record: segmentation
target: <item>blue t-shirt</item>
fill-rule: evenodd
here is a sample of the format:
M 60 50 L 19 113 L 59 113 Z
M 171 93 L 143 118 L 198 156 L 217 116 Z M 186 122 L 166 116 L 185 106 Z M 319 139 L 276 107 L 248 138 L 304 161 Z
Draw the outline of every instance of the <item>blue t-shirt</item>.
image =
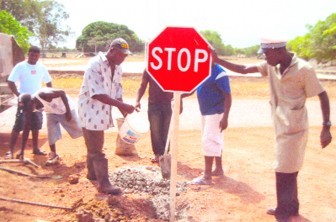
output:
M 228 76 L 224 69 L 218 64 L 213 64 L 211 72 L 211 76 L 206 79 L 197 89 L 197 96 L 199 104 L 201 114 L 206 115 L 219 114 L 224 112 L 224 97 L 223 92 L 231 94 L 230 84 Z

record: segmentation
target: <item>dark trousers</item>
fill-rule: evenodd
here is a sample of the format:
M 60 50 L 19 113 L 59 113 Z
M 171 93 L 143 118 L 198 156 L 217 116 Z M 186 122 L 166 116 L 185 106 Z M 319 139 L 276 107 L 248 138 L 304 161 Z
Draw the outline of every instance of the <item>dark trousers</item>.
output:
M 25 117 L 23 111 L 22 107 L 18 106 L 15 118 L 15 122 L 13 127 L 13 131 L 19 132 L 23 130 L 24 126 Z M 39 130 L 42 128 L 43 120 L 43 116 L 42 112 L 34 112 L 33 111 L 32 116 L 31 130 Z
M 148 105 L 148 117 L 150 125 L 151 139 L 152 146 L 153 152 L 156 155 L 163 155 L 167 138 L 171 117 L 172 113 L 171 104 L 170 102 L 166 103 L 154 103 L 156 104 L 150 103 Z
M 106 160 L 105 155 L 102 150 L 103 149 L 104 141 L 104 131 L 96 131 L 88 130 L 84 128 L 82 128 L 83 132 L 83 135 L 87 149 L 87 164 L 88 174 L 87 178 L 92 180 L 96 179 L 96 173 L 94 165 L 94 162 L 99 162 L 104 161 Z
M 276 172 L 276 185 L 277 205 L 276 214 L 289 216 L 298 214 L 299 210 L 298 189 L 297 182 L 297 178 L 298 172 L 292 173 L 280 173 Z

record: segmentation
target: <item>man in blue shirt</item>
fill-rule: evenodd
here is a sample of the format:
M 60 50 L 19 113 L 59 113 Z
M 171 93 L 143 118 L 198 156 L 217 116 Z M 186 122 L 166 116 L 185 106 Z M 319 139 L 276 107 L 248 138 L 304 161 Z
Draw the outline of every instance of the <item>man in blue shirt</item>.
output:
M 223 136 L 223 132 L 228 126 L 228 118 L 232 102 L 230 85 L 228 75 L 222 67 L 213 63 L 210 77 L 197 88 L 197 96 L 202 117 L 202 142 L 205 161 L 205 168 L 203 177 L 195 178 L 192 182 L 192 184 L 204 185 L 208 185 L 212 183 L 212 176 L 224 176 L 221 157 L 224 144 Z M 212 167 L 214 158 L 216 161 L 215 171 L 212 171 Z

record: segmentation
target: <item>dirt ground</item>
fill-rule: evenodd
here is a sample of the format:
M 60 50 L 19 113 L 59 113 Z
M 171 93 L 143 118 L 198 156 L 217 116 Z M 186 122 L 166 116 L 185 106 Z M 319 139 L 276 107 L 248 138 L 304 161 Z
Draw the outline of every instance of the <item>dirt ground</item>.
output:
M 274 221 L 273 217 L 265 213 L 267 208 L 274 207 L 276 203 L 275 192 L 275 184 L 273 166 L 275 157 L 274 152 L 274 132 L 269 120 L 269 115 L 261 116 L 257 113 L 257 108 L 264 109 L 264 107 L 243 106 L 255 100 L 234 100 L 233 111 L 229 121 L 229 127 L 225 132 L 225 148 L 223 152 L 224 178 L 213 178 L 213 185 L 205 186 L 192 185 L 186 184 L 203 173 L 204 161 L 201 148 L 200 129 L 196 127 L 180 127 L 178 138 L 177 164 L 177 183 L 185 183 L 185 190 L 180 191 L 176 199 L 176 210 L 183 209 L 183 213 L 177 217 L 176 221 L 204 222 L 245 221 Z M 62 222 L 79 221 L 83 222 L 100 221 L 130 221 L 134 222 L 147 221 L 159 222 L 164 220 L 157 213 L 155 196 L 159 193 L 138 191 L 141 187 L 131 189 L 125 188 L 130 185 L 125 183 L 123 195 L 115 197 L 97 193 L 97 183 L 86 180 L 86 151 L 83 138 L 73 140 L 64 132 L 63 139 L 57 142 L 57 150 L 62 159 L 60 164 L 53 166 L 44 166 L 47 156 L 35 156 L 31 154 L 32 148 L 30 139 L 26 151 L 26 156 L 41 167 L 38 168 L 30 164 L 18 163 L 0 163 L 0 221 L 39 221 Z M 322 150 L 319 144 L 319 137 L 321 128 L 316 122 L 321 123 L 320 110 L 312 110 L 313 114 L 309 120 L 311 124 L 309 138 L 304 165 L 298 176 L 299 185 L 300 215 L 291 219 L 295 222 L 324 222 L 335 221 L 336 215 L 336 176 L 335 172 L 336 160 L 336 127 L 331 129 L 334 140 L 326 149 Z M 150 170 L 159 169 L 157 164 L 151 163 L 152 154 L 149 131 L 136 144 L 137 155 L 129 156 L 115 155 L 117 130 L 110 130 L 105 133 L 105 142 L 104 149 L 109 162 L 109 171 L 112 176 L 121 168 L 130 167 L 140 168 L 145 167 Z M 1 161 L 8 148 L 10 128 L 6 129 L 2 127 L 0 134 L 0 153 Z M 239 111 L 252 116 L 259 116 L 261 122 L 268 120 L 263 125 L 249 124 L 251 120 L 240 117 L 234 114 Z M 191 116 L 186 112 L 181 114 L 181 125 L 192 124 L 200 120 L 198 115 Z M 39 142 L 41 149 L 49 151 L 45 127 L 40 133 Z M 332 121 L 335 122 L 336 96 L 329 93 L 332 110 Z M 5 171 L 7 168 L 29 174 L 25 176 Z M 187 106 L 183 109 L 195 109 L 195 103 L 191 101 L 192 107 Z M 263 104 L 267 104 L 267 99 L 262 98 Z M 17 149 L 20 149 L 20 139 L 17 143 Z M 239 122 L 246 121 L 245 126 Z M 170 211 L 168 206 L 165 211 Z
M 74 140 L 65 134 L 63 138 L 57 143 L 58 151 L 62 158 L 61 164 L 54 166 L 44 166 L 47 157 L 35 156 L 31 154 L 31 144 L 27 149 L 26 156 L 42 167 L 37 168 L 29 164 L 15 163 L 1 163 L 0 167 L 12 169 L 35 175 L 52 176 L 48 178 L 39 178 L 31 176 L 23 176 L 0 170 L 0 215 L 1 221 L 105 221 L 103 220 L 90 220 L 90 211 L 95 218 L 104 218 L 108 221 L 163 221 L 157 218 L 153 205 L 148 194 L 142 193 L 125 193 L 121 196 L 112 198 L 98 193 L 96 189 L 97 184 L 86 179 L 85 157 L 86 153 L 83 138 Z M 237 127 L 228 129 L 225 134 L 225 149 L 223 155 L 225 178 L 214 178 L 214 184 L 210 186 L 202 186 L 188 185 L 186 190 L 177 197 L 177 203 L 181 200 L 188 204 L 188 209 L 184 217 L 177 220 L 182 221 L 274 221 L 273 217 L 266 215 L 265 210 L 275 204 L 274 173 L 271 168 L 274 161 L 273 136 L 273 127 L 251 127 L 245 128 Z M 313 221 L 324 222 L 333 221 L 336 216 L 335 165 L 336 161 L 335 142 L 322 151 L 319 145 L 319 137 L 320 127 L 311 127 L 309 143 L 307 148 L 305 164 L 299 175 L 300 216 L 293 218 L 293 221 Z M 200 131 L 196 130 L 180 130 L 178 140 L 178 181 L 189 181 L 202 174 L 204 164 L 201 150 Z M 119 156 L 114 154 L 117 132 L 107 132 L 105 146 L 106 155 L 109 161 L 109 169 L 112 174 L 118 167 L 133 166 L 155 166 L 149 161 L 152 156 L 149 133 L 143 136 L 136 145 L 138 155 L 130 156 Z M 0 155 L 3 156 L 9 141 L 9 134 L 1 133 L 0 138 L 1 142 Z M 39 142 L 43 150 L 48 150 L 47 138 L 46 133 L 42 131 Z M 14 199 L 52 206 L 42 206 L 22 203 L 12 202 Z M 73 209 L 58 209 L 53 206 L 65 207 Z M 331 134 L 335 135 L 336 131 L 333 126 Z

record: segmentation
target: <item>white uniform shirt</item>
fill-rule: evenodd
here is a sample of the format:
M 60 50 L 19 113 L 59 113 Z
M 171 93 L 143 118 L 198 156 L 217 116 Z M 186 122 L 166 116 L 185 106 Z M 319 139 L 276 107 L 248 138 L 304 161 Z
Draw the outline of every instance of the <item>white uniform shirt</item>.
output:
M 94 95 L 105 94 L 109 96 L 113 99 L 118 99 L 122 97 L 122 87 L 121 83 L 122 79 L 122 70 L 120 66 L 116 66 L 114 74 L 112 79 L 111 69 L 108 61 L 104 54 L 100 51 L 99 54 L 90 60 L 89 66 L 87 68 L 84 74 L 84 78 L 82 84 L 78 101 L 78 110 L 81 126 L 89 130 L 105 130 L 109 128 L 114 126 L 112 116 L 112 107 L 97 100 L 92 98 Z

